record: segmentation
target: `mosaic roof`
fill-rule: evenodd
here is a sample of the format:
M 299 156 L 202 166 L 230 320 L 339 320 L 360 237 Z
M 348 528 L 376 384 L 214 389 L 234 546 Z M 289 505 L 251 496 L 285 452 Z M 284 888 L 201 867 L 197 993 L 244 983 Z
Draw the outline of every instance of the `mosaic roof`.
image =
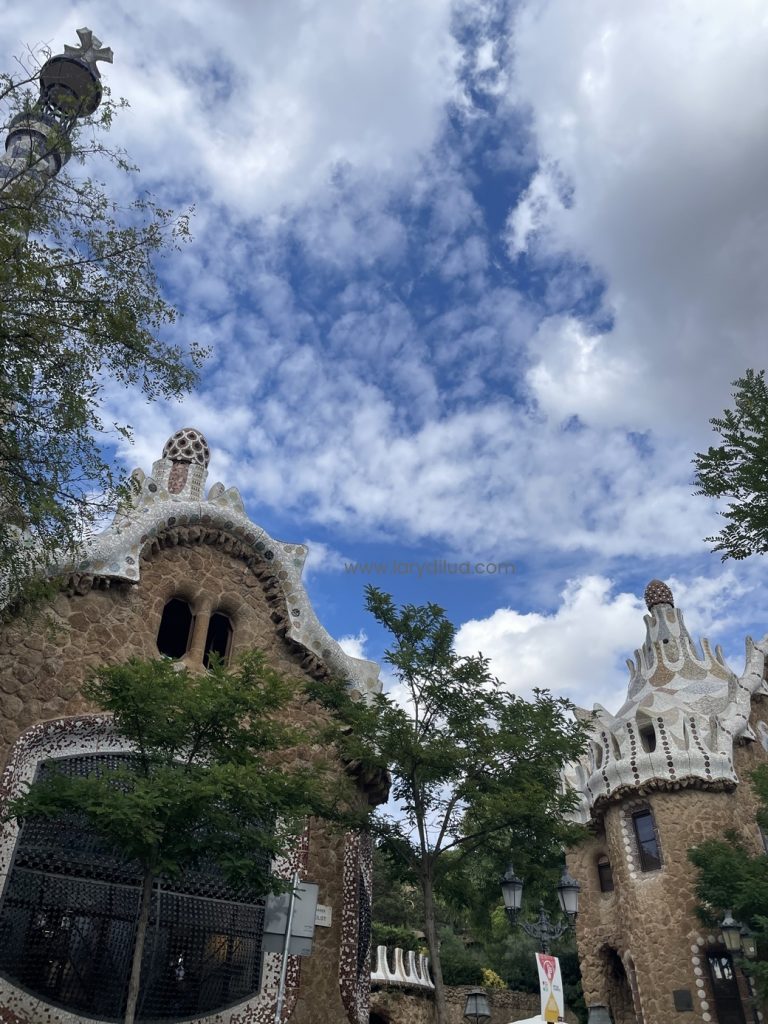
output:
M 311 605 L 302 580 L 302 572 L 308 550 L 304 544 L 282 542 L 273 538 L 248 518 L 239 491 L 216 482 L 205 492 L 210 454 L 204 435 L 192 428 L 184 428 L 170 437 L 149 476 L 139 469 L 132 472 L 130 494 L 124 505 L 119 508 L 110 527 L 93 538 L 77 565 L 61 567 L 80 576 L 137 583 L 140 579 L 142 552 L 170 532 L 189 530 L 201 541 L 215 538 L 246 552 L 258 561 L 268 563 L 282 590 L 289 613 L 288 637 L 322 660 L 332 674 L 348 681 L 350 688 L 364 695 L 380 692 L 379 669 L 377 663 L 348 656 L 319 622 Z
M 768 653 L 768 636 L 757 644 L 747 637 L 745 669 L 739 677 L 727 664 L 719 645 L 713 650 L 704 637 L 699 650 L 687 630 L 682 612 L 674 606 L 673 594 L 666 584 L 654 579 L 645 590 L 649 614 L 645 616 L 646 640 L 627 663 L 630 677 L 626 701 L 614 716 L 596 703 L 588 754 L 565 772 L 565 780 L 580 796 L 577 820 L 588 821 L 595 805 L 631 790 L 643 791 L 653 788 L 678 788 L 688 784 L 719 788 L 733 786 L 738 780 L 733 767 L 733 744 L 736 739 L 757 739 L 749 724 L 751 698 L 754 693 L 768 694 L 764 678 L 765 660 Z M 591 717 L 585 710 L 580 716 Z

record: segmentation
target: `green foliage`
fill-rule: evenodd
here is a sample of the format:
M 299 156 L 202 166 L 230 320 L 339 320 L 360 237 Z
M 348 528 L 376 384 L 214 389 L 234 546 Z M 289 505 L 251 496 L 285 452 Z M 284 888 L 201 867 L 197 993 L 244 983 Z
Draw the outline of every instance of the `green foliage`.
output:
M 188 217 L 160 207 L 146 192 L 126 203 L 117 184 L 113 200 L 99 180 L 85 176 L 80 165 L 106 161 L 110 168 L 132 179 L 134 170 L 122 152 L 109 149 L 103 140 L 116 112 L 125 102 L 112 102 L 107 91 L 95 115 L 77 122 L 69 141 L 73 157 L 55 178 L 46 180 L 29 173 L 0 181 L 0 508 L 0 570 L 12 595 L 16 593 L 59 552 L 73 554 L 86 531 L 122 494 L 122 481 L 103 451 L 104 443 L 130 434 L 130 426 L 104 423 L 101 411 L 107 382 L 134 386 L 145 400 L 180 397 L 192 387 L 204 353 L 195 343 L 184 349 L 167 338 L 178 312 L 160 294 L 156 269 L 157 259 L 176 249 L 189 235 Z M 22 75 L 0 75 L 0 123 L 5 133 L 14 115 L 30 110 L 37 98 L 37 61 L 30 56 Z
M 483 985 L 483 962 L 480 951 L 474 948 L 467 948 L 461 937 L 449 928 L 441 928 L 440 933 L 440 957 L 444 984 L 451 985 Z
M 372 928 L 372 948 L 382 945 L 392 948 L 400 948 L 417 952 L 423 948 L 424 943 L 414 930 L 408 927 L 385 924 L 374 920 Z
M 461 658 L 454 649 L 456 629 L 437 605 L 396 607 L 390 597 L 374 587 L 367 588 L 367 607 L 394 639 L 385 656 L 398 682 L 397 697 L 381 695 L 368 704 L 348 702 L 338 689 L 334 705 L 351 727 L 344 737 L 345 757 L 391 773 L 396 814 L 377 813 L 372 828 L 399 868 L 402 879 L 421 889 L 424 906 L 424 926 L 435 978 L 438 1021 L 442 1024 L 441 1007 L 443 950 L 437 947 L 435 893 L 459 903 L 469 860 L 480 852 L 494 866 L 490 876 L 495 884 L 511 854 L 524 871 L 534 872 L 560 855 L 563 844 L 573 841 L 581 831 L 565 822 L 564 814 L 572 805 L 572 795 L 560 789 L 561 767 L 582 753 L 586 727 L 572 716 L 569 702 L 537 690 L 531 703 L 513 694 L 491 675 L 488 660 L 481 655 Z M 465 971 L 466 956 L 457 950 L 450 977 Z
M 482 983 L 485 988 L 499 989 L 503 990 L 507 988 L 505 981 L 493 970 L 490 968 L 484 967 L 482 970 Z
M 726 409 L 721 417 L 709 420 L 723 441 L 719 447 L 711 446 L 706 453 L 697 453 L 695 458 L 697 493 L 716 498 L 730 498 L 727 510 L 722 513 L 727 522 L 718 535 L 706 539 L 714 544 L 714 550 L 723 552 L 723 559 L 743 559 L 754 553 L 764 554 L 768 549 L 768 387 L 764 372 L 747 369 L 745 376 L 733 382 L 734 409 Z
M 260 653 L 251 653 L 232 671 L 217 663 L 210 672 L 194 675 L 169 660 L 139 661 L 99 669 L 86 689 L 87 698 L 114 715 L 115 730 L 131 744 L 136 754 L 123 766 L 86 777 L 55 774 L 31 785 L 27 792 L 11 803 L 6 816 L 58 818 L 63 814 L 82 815 L 109 844 L 153 873 L 174 875 L 203 861 L 217 863 L 230 879 L 261 893 L 279 887 L 280 883 L 263 873 L 259 853 L 271 857 L 283 851 L 308 814 L 332 814 L 339 795 L 335 771 L 319 757 L 291 767 L 275 758 L 308 741 L 308 736 L 282 719 L 290 703 L 298 697 L 297 688 L 269 668 Z
M 705 924 L 714 927 L 723 919 L 726 909 L 730 909 L 735 919 L 755 932 L 759 960 L 753 963 L 745 960 L 740 964 L 754 978 L 759 998 L 768 999 L 768 858 L 762 853 L 755 855 L 747 850 L 736 833 L 728 832 L 723 840 L 709 840 L 688 851 L 689 860 L 699 869 L 696 887 L 698 902 L 697 911 Z M 768 765 L 763 765 L 751 776 L 762 805 L 758 819 L 764 828 L 768 818 Z

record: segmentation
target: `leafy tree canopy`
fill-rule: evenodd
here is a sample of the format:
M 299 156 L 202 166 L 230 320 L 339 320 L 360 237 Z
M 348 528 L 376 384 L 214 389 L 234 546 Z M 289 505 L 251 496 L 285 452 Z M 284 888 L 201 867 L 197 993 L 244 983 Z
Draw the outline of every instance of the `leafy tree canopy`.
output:
M 246 888 L 253 896 L 286 887 L 265 868 L 272 857 L 285 852 L 309 814 L 332 818 L 351 798 L 347 782 L 333 759 L 333 748 L 313 743 L 315 734 L 291 722 L 305 697 L 299 685 L 286 680 L 268 666 L 260 653 L 251 653 L 233 671 L 216 662 L 207 673 L 193 674 L 167 659 L 100 668 L 85 689 L 86 697 L 114 716 L 114 727 L 134 751 L 123 766 L 84 776 L 52 772 L 33 783 L 26 793 L 10 803 L 6 818 L 60 818 L 65 814 L 84 820 L 112 847 L 142 868 L 143 889 L 125 1021 L 131 1023 L 139 989 L 141 959 L 153 885 L 159 875 L 174 876 L 199 865 L 216 865 L 232 883 Z
M 122 479 L 105 454 L 103 444 L 131 434 L 128 424 L 106 422 L 103 416 L 105 386 L 110 382 L 135 387 L 144 400 L 181 397 L 193 384 L 204 353 L 200 346 L 168 340 L 178 312 L 161 294 L 156 269 L 157 259 L 173 251 L 189 235 L 188 214 L 179 216 L 160 206 L 147 192 L 125 201 L 135 190 L 134 171 L 123 152 L 108 147 L 105 140 L 115 114 L 126 101 L 114 102 L 105 88 L 105 98 L 94 114 L 76 121 L 69 136 L 52 128 L 48 150 L 30 156 L 31 171 L 0 179 L 0 506 L 0 571 L 13 593 L 58 551 L 71 553 L 104 510 L 115 506 Z M 38 58 L 30 55 L 17 74 L 0 74 L 0 124 L 5 135 L 13 118 L 32 111 L 38 98 Z M 51 151 L 59 146 L 72 157 L 55 178 L 35 173 Z M 110 187 L 88 174 L 100 164 L 111 174 Z M 19 543 L 19 529 L 26 532 L 25 543 Z
M 398 683 L 392 694 L 375 697 L 371 703 L 352 704 L 339 689 L 337 702 L 352 727 L 343 737 L 349 759 L 371 760 L 392 773 L 392 797 L 389 809 L 374 816 L 373 830 L 402 871 L 402 878 L 420 890 L 424 908 L 424 929 L 435 981 L 438 1024 L 446 1020 L 439 944 L 436 926 L 435 894 L 469 857 L 481 849 L 496 861 L 496 879 L 511 856 L 525 873 L 533 873 L 581 832 L 563 819 L 572 804 L 572 796 L 561 788 L 560 773 L 564 764 L 582 753 L 586 727 L 572 716 L 569 702 L 539 690 L 529 702 L 506 689 L 490 672 L 488 660 L 481 655 L 462 657 L 455 652 L 456 630 L 438 605 L 396 607 L 390 596 L 373 587 L 367 587 L 367 606 L 378 622 L 388 629 L 393 641 L 385 655 Z
M 768 387 L 764 372 L 747 369 L 745 376 L 733 382 L 734 409 L 725 409 L 722 416 L 709 420 L 722 440 L 721 444 L 695 456 L 697 493 L 716 498 L 730 498 L 727 510 L 722 513 L 727 522 L 718 535 L 705 539 L 714 544 L 714 550 L 723 552 L 722 559 L 742 559 L 756 553 L 765 554 L 768 550 Z

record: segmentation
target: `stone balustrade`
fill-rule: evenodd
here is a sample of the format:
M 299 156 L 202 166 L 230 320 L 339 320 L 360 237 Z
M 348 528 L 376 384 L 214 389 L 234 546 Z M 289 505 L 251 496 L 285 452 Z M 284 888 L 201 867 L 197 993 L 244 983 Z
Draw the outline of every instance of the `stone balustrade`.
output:
M 375 967 L 371 974 L 371 981 L 374 986 L 383 984 L 422 989 L 433 990 L 434 985 L 429 972 L 429 959 L 423 954 L 417 954 L 413 951 L 406 951 L 398 947 L 393 950 L 394 965 L 391 969 L 387 946 L 379 945 L 376 950 Z

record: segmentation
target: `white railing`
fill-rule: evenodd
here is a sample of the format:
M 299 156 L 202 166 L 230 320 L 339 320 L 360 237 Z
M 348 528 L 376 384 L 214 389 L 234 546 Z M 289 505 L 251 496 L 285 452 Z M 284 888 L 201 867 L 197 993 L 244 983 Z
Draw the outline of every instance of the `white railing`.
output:
M 394 968 L 390 969 L 387 946 L 379 945 L 376 951 L 375 968 L 371 974 L 371 982 L 375 984 L 384 984 L 415 987 L 433 990 L 434 986 L 429 973 L 429 960 L 423 953 L 418 955 L 413 951 L 406 951 L 398 947 L 394 949 Z

